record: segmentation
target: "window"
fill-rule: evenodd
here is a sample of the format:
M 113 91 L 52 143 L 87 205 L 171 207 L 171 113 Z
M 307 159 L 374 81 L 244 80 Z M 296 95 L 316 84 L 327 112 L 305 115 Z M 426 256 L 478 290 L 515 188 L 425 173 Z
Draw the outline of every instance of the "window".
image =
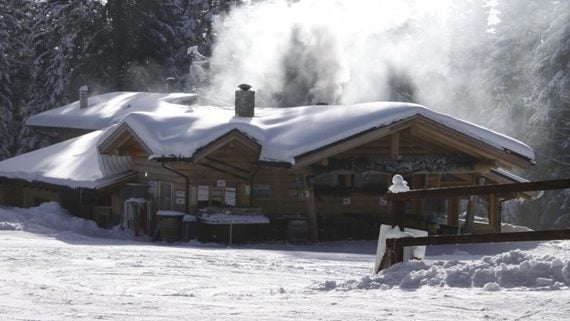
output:
M 259 199 L 267 199 L 271 198 L 271 192 L 272 194 L 271 186 L 266 184 L 257 184 L 253 186 L 253 197 Z
M 197 207 L 198 209 L 207 207 L 209 206 L 210 194 L 210 186 L 208 185 L 198 185 L 197 192 Z
M 217 186 L 222 184 L 216 184 L 215 186 L 207 185 L 198 185 L 197 192 L 197 208 L 203 208 L 211 206 L 216 207 L 235 207 L 237 204 L 237 192 L 238 190 L 236 184 L 225 182 L 222 186 Z
M 173 186 L 172 182 L 166 181 L 160 181 L 159 183 L 158 200 L 157 205 L 158 203 L 158 209 L 161 210 L 171 210 L 173 206 Z
M 236 197 L 237 199 L 237 188 L 235 187 L 227 187 L 225 188 L 225 192 L 224 201 L 226 206 L 228 206 L 235 207 L 237 204 Z

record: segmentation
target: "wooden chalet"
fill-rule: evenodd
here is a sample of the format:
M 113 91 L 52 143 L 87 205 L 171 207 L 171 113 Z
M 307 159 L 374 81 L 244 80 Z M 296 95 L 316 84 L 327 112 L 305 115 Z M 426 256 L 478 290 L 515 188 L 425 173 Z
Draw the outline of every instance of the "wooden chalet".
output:
M 126 196 L 118 190 L 128 182 L 145 186 L 148 193 L 152 222 L 159 222 L 154 213 L 183 213 L 197 216 L 203 210 L 213 208 L 230 216 L 239 216 L 243 209 L 257 209 L 271 222 L 257 227 L 265 231 L 256 235 L 264 238 L 288 239 L 294 226 L 303 234 L 303 224 L 293 226 L 292 222 L 305 222 L 310 240 L 327 240 L 347 238 L 372 239 L 377 237 L 379 223 L 390 222 L 387 192 L 393 175 L 402 174 L 412 189 L 509 183 L 523 180 L 506 171 L 527 168 L 534 163 L 532 149 L 511 138 L 417 105 L 401 103 L 373 103 L 350 106 L 310 106 L 287 108 L 257 108 L 254 113 L 253 91 L 243 88 L 236 92 L 236 108 L 195 106 L 185 112 L 165 113 L 131 113 L 115 125 L 102 131 L 95 147 L 100 157 L 128 159 L 131 165 L 113 185 L 106 222 L 120 222 Z M 459 229 L 461 215 L 469 204 L 468 199 L 457 197 L 451 199 L 435 198 L 407 202 L 405 206 L 407 226 L 425 229 L 431 224 L 440 224 L 440 232 Z M 475 230 L 486 231 L 498 228 L 502 201 L 509 198 L 535 196 L 527 193 L 479 200 L 480 215 L 488 219 L 480 221 Z M 6 196 L 8 176 L 0 161 L 0 178 Z M 87 215 L 96 220 L 98 213 L 93 209 Z

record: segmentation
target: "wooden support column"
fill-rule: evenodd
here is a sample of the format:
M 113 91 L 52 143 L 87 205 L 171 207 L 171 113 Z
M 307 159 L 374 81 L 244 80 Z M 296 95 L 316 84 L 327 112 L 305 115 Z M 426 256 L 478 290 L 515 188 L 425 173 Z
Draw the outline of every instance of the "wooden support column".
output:
M 411 189 L 421 189 L 425 187 L 427 183 L 428 179 L 428 176 L 424 174 L 416 174 L 412 176 L 411 187 Z M 425 199 L 417 198 L 419 199 L 414 199 L 410 201 L 413 202 L 414 211 L 415 215 L 420 216 L 424 216 Z
M 389 255 L 388 254 L 389 260 L 387 267 L 388 267 L 395 264 L 403 262 L 403 256 L 404 248 L 403 244 L 398 240 L 400 239 L 392 238 L 388 238 L 390 239 L 386 239 L 386 250 Z
M 464 231 L 468 233 L 472 233 L 474 226 L 474 221 L 476 206 L 479 201 L 479 195 L 471 195 L 468 203 L 465 221 L 464 227 Z M 473 185 L 477 185 L 482 186 L 484 185 L 485 181 L 484 177 L 474 176 L 473 179 Z
M 459 226 L 459 197 L 452 197 L 447 199 L 448 203 L 447 224 L 451 226 Z
M 318 229 L 316 209 L 315 203 L 314 190 L 312 185 L 309 181 L 307 175 L 304 175 L 305 190 L 307 194 L 306 196 L 307 216 L 309 228 L 309 238 L 311 242 L 318 242 Z
M 496 232 L 500 232 L 501 230 L 501 206 L 500 201 L 497 195 L 498 194 L 490 194 L 489 197 L 489 206 L 488 210 L 489 216 L 489 224 Z
M 395 226 L 399 226 L 401 230 L 403 230 L 405 223 L 405 201 L 393 201 L 391 204 L 391 215 L 392 225 Z

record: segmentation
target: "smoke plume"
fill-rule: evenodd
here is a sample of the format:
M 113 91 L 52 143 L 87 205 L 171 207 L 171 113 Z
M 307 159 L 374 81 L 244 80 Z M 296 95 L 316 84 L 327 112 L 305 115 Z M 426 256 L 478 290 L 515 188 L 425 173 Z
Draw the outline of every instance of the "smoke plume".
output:
M 341 0 L 331 1 L 307 0 L 296 2 L 282 0 L 263 2 L 235 9 L 215 24 L 218 38 L 212 59 L 213 82 L 211 93 L 231 101 L 231 96 L 237 84 L 247 82 L 254 86 L 258 94 L 258 105 L 274 105 L 287 106 L 320 103 L 354 103 L 367 101 L 392 99 L 421 101 L 430 104 L 438 105 L 439 96 L 451 82 L 447 73 L 449 61 L 449 38 L 447 12 L 450 1 L 430 1 L 427 7 L 424 1 L 389 1 L 367 0 L 357 1 Z M 394 86 L 403 86 L 408 95 L 394 94 Z

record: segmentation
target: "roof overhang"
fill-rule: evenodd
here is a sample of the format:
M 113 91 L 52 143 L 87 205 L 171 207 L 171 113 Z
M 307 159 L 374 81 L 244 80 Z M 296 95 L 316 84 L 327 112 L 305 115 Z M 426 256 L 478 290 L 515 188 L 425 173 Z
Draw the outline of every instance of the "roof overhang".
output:
M 497 147 L 448 127 L 421 115 L 414 115 L 414 116 L 398 121 L 388 125 L 371 129 L 295 157 L 295 163 L 291 168 L 298 169 L 319 162 L 327 158 L 350 150 L 354 148 L 395 133 L 410 127 L 410 132 L 415 136 L 429 142 L 479 158 L 488 160 L 501 167 L 508 168 L 527 168 L 534 164 L 532 160 L 512 152 L 508 150 Z
M 77 184 L 73 187 L 66 184 L 67 180 L 61 180 L 61 182 L 54 180 L 49 182 L 41 180 L 28 180 L 20 178 L 13 178 L 4 176 L 0 176 L 0 184 L 8 184 L 38 188 L 48 189 L 58 191 L 87 190 L 95 191 L 99 195 L 103 195 L 113 190 L 118 186 L 131 181 L 135 179 L 138 173 L 131 171 L 123 173 L 111 177 L 103 178 L 85 185 Z
M 294 169 L 298 169 L 315 163 L 327 158 L 350 150 L 357 147 L 387 136 L 404 129 L 410 127 L 413 121 L 418 116 L 414 116 L 391 124 L 386 126 L 370 129 L 328 145 L 295 157 L 295 164 L 291 167 Z

